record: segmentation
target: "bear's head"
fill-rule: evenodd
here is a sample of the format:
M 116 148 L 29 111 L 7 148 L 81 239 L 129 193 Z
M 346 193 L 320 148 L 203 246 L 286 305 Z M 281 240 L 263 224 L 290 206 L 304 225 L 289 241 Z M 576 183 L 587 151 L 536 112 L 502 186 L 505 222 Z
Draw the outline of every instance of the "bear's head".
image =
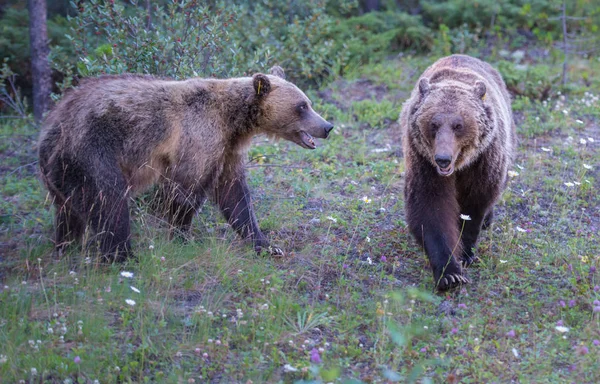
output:
M 260 73 L 253 75 L 253 84 L 255 95 L 259 102 L 261 112 L 258 118 L 257 125 L 267 135 L 288 140 L 308 149 L 315 149 L 317 145 L 314 138 L 327 138 L 334 126 L 324 119 L 312 109 L 310 100 L 300 89 L 293 84 L 285 80 L 285 75 L 282 67 L 276 66 L 270 69 L 270 75 Z
M 455 170 L 459 170 L 473 161 L 491 141 L 491 131 L 493 127 L 493 118 L 491 109 L 486 103 L 486 85 L 481 81 L 476 81 L 473 85 L 469 85 L 450 82 L 438 84 L 430 84 L 428 78 L 422 78 L 418 84 L 418 93 L 417 100 L 412 108 L 409 132 L 417 150 L 435 166 L 439 175 L 444 176 L 451 176 Z

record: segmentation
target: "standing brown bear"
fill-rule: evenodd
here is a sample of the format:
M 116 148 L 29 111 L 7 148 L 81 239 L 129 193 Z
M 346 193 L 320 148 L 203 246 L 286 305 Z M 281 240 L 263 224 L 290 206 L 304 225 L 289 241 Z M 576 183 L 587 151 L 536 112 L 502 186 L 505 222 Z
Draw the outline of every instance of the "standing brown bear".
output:
M 466 267 L 474 261 L 473 248 L 476 244 L 480 230 L 490 224 L 493 216 L 493 207 L 506 185 L 508 168 L 511 164 L 516 142 L 515 128 L 511 108 L 511 101 L 504 82 L 499 73 L 488 64 L 475 58 L 464 55 L 454 55 L 438 60 L 424 72 L 402 109 L 400 123 L 403 134 L 403 147 L 406 165 L 405 204 L 407 222 L 413 237 L 424 247 L 433 271 L 435 286 L 442 291 L 469 282 L 459 261 Z
M 195 214 L 207 197 L 214 201 L 230 224 L 241 237 L 252 240 L 256 251 L 267 250 L 274 255 L 283 254 L 279 248 L 271 247 L 259 227 L 253 210 L 244 168 L 244 163 L 252 137 L 262 133 L 273 137 L 286 139 L 308 149 L 316 148 L 314 137 L 326 139 L 333 126 L 314 111 L 307 96 L 293 84 L 285 80 L 281 67 L 272 67 L 270 76 L 258 73 L 253 76 L 220 80 L 195 78 L 182 81 L 172 81 L 137 75 L 105 76 L 84 80 L 80 86 L 67 92 L 61 101 L 48 115 L 43 125 L 39 142 L 39 160 L 42 176 L 56 207 L 56 248 L 59 254 L 70 241 L 81 239 L 85 229 L 89 227 L 94 235 L 92 239 L 106 257 L 121 261 L 131 255 L 128 198 L 154 184 L 159 183 L 169 221 L 178 231 L 188 231 Z

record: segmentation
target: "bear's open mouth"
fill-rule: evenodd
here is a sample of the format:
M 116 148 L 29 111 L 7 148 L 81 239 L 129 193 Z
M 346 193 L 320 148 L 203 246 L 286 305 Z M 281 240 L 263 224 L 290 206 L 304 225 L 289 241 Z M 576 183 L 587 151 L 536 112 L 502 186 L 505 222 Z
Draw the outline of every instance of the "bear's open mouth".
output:
M 300 135 L 301 145 L 306 148 L 311 149 L 315 149 L 316 147 L 316 143 L 314 137 L 304 131 L 300 131 Z
M 442 168 L 438 166 L 437 165 L 437 170 L 440 175 L 445 176 L 450 176 L 454 171 L 454 164 L 453 166 L 452 164 L 445 168 Z

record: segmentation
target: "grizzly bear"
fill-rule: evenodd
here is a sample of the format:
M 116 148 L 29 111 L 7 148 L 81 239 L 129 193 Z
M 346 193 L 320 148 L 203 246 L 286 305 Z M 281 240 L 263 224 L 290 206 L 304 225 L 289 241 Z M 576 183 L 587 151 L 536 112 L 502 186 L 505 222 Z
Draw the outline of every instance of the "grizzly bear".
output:
M 316 149 L 315 138 L 327 138 L 333 126 L 312 109 L 310 100 L 300 89 L 286 80 L 283 70 L 277 66 L 272 68 L 269 75 L 258 73 L 251 77 L 224 79 L 195 78 L 179 81 L 160 79 L 149 76 L 127 74 L 86 79 L 76 88 L 68 91 L 44 121 L 39 142 L 39 162 L 42 178 L 56 207 L 55 234 L 56 251 L 60 254 L 66 245 L 75 240 L 80 240 L 86 228 L 91 229 L 92 239 L 105 257 L 119 262 L 131 255 L 128 198 L 158 183 L 170 224 L 177 230 L 184 233 L 189 230 L 195 214 L 208 197 L 216 204 L 228 222 L 242 238 L 251 240 L 257 252 L 265 250 L 274 255 L 283 255 L 282 249 L 271 247 L 259 227 L 253 209 L 245 172 L 244 163 L 252 137 L 259 134 L 288 140 L 308 149 Z
M 461 265 L 468 267 L 474 260 L 473 248 L 476 244 L 480 230 L 490 224 L 493 216 L 493 207 L 506 186 L 508 169 L 511 164 L 516 143 L 515 127 L 511 107 L 511 100 L 501 75 L 487 63 L 465 55 L 453 55 L 439 60 L 425 70 L 407 101 L 403 105 L 400 116 L 405 164 L 405 207 L 407 224 L 411 233 L 427 254 L 433 273 L 435 285 L 441 292 L 469 282 Z

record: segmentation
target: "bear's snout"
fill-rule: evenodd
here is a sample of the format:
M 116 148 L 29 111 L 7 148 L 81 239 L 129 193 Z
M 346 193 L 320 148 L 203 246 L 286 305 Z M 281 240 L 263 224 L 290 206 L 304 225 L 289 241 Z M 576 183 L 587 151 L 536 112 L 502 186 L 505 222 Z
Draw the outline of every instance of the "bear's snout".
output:
M 436 163 L 441 169 L 445 169 L 449 167 L 451 163 L 452 159 L 452 155 L 440 155 L 436 154 L 434 159 Z
M 327 138 L 329 134 L 333 129 L 334 128 L 333 124 L 329 123 L 328 122 L 324 128 L 325 134 L 325 138 Z

